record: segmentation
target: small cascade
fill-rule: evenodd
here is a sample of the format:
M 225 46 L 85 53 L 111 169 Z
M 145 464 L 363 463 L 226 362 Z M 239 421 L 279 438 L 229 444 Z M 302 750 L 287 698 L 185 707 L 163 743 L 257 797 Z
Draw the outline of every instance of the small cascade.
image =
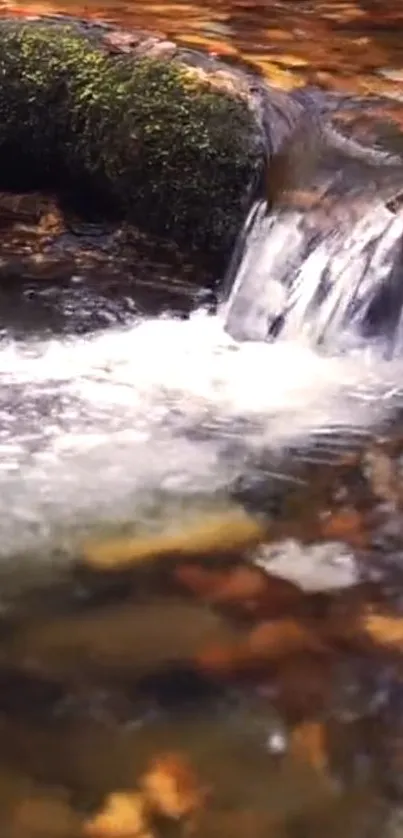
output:
M 354 198 L 351 202 L 340 200 L 329 207 L 318 204 L 310 208 L 283 207 L 269 214 L 264 200 L 257 202 L 250 212 L 242 236 L 242 251 L 231 267 L 227 281 L 228 292 L 222 311 L 228 333 L 236 340 L 262 341 L 278 338 L 304 341 L 336 350 L 351 340 L 371 337 L 385 340 L 393 350 L 401 343 L 400 324 L 403 301 L 403 213 L 395 213 L 381 200 L 373 196 L 370 201 Z
M 393 421 L 403 405 L 403 282 L 402 269 L 403 213 L 397 206 L 403 190 L 403 171 L 378 172 L 359 163 L 326 158 L 306 188 L 281 193 L 268 213 L 266 200 L 256 201 L 240 235 L 227 278 L 225 297 L 217 313 L 198 305 L 186 318 L 172 311 L 154 317 L 138 312 L 136 301 L 106 304 L 89 290 L 87 300 L 73 278 L 65 294 L 46 286 L 49 317 L 21 330 L 27 300 L 4 317 L 0 337 L 0 454 L 0 519 L 1 525 L 0 568 L 16 565 L 22 555 L 36 572 L 37 564 L 61 565 L 76 553 L 77 538 L 101 527 L 139 524 L 153 527 L 166 510 L 225 504 L 235 488 L 254 484 L 263 472 L 275 495 L 280 484 L 285 485 L 299 457 L 325 460 L 363 442 Z M 69 307 L 71 327 L 58 326 Z

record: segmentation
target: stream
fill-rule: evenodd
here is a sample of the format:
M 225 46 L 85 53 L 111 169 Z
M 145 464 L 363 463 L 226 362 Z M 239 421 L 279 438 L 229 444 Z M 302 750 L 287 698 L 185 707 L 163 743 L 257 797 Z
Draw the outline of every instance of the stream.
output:
M 298 206 L 299 195 L 267 214 L 264 201 L 253 206 L 219 293 L 197 292 L 175 262 L 166 268 L 150 254 L 127 277 L 118 265 L 112 280 L 67 267 L 61 277 L 10 276 L 1 262 L 0 328 L 0 827 L 5 838 L 172 838 L 190 833 L 207 838 L 295 838 L 400 836 L 403 829 L 403 518 L 403 327 L 402 208 L 381 202 L 379 188 L 355 191 L 349 203 L 340 184 L 351 183 L 349 171 L 337 159 L 336 201 Z M 0 12 L 69 12 L 162 31 L 191 46 L 255 62 L 268 80 L 286 91 L 312 84 L 328 94 L 377 96 L 374 112 L 391 110 L 397 134 L 387 140 L 399 151 L 403 90 L 402 11 L 398 2 L 296 2 L 133 3 L 2 2 Z M 4 234 L 2 254 L 6 260 L 15 243 Z

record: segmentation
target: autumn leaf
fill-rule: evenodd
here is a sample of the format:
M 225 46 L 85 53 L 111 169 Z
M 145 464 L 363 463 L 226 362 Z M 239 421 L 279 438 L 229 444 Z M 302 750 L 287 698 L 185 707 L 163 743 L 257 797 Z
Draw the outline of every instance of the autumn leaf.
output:
M 253 629 L 245 640 L 224 645 L 213 645 L 203 650 L 197 657 L 197 662 L 204 671 L 217 674 L 225 677 L 247 675 L 258 673 L 268 665 L 273 664 L 278 664 L 289 656 L 306 653 L 321 654 L 326 654 L 329 650 L 319 635 L 302 622 L 290 618 L 263 622 Z
M 357 548 L 364 548 L 367 544 L 367 535 L 364 529 L 364 521 L 363 517 L 357 510 L 350 508 L 347 508 L 322 516 L 320 521 L 321 537 L 327 540 L 341 541 Z
M 161 815 L 176 820 L 188 817 L 195 814 L 200 808 L 204 800 L 205 794 L 201 788 L 191 765 L 183 755 L 175 753 L 167 753 L 156 758 L 141 779 L 140 783 L 150 808 Z
M 295 759 L 305 762 L 317 771 L 322 773 L 328 768 L 328 760 L 325 725 L 321 722 L 315 722 L 305 721 L 293 729 L 290 738 L 290 752 Z
M 361 619 L 360 623 L 363 629 L 369 637 L 375 644 L 385 646 L 392 650 L 403 652 L 403 617 L 382 615 L 369 610 Z
M 303 622 L 292 619 L 263 622 L 251 632 L 248 642 L 248 646 L 251 655 L 265 659 L 276 660 L 291 654 L 306 652 L 323 652 L 325 647 L 322 640 L 311 628 L 306 626 Z
M 90 838 L 152 838 L 152 833 L 149 829 L 144 796 L 139 793 L 121 792 L 116 792 L 109 795 L 102 810 L 87 821 L 83 829 L 84 834 Z
M 240 565 L 220 571 L 204 568 L 195 564 L 187 564 L 178 566 L 174 577 L 187 589 L 203 600 L 216 605 L 226 607 L 235 607 L 248 614 L 260 613 L 271 617 L 278 616 L 298 606 L 303 598 L 303 594 L 300 588 L 291 582 L 265 573 L 258 568 L 246 565 Z

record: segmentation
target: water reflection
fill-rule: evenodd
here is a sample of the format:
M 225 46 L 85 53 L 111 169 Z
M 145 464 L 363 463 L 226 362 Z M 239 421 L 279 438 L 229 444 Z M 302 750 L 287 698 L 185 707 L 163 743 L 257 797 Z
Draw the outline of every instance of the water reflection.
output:
M 393 98 L 401 96 L 402 53 L 399 29 L 403 22 L 403 14 L 400 0 L 392 0 L 386 5 L 375 0 L 346 0 L 336 4 L 331 0 L 300 0 L 294 3 L 286 0 L 270 3 L 265 0 L 219 0 L 211 2 L 181 0 L 163 3 L 141 0 L 137 3 L 88 0 L 84 7 L 73 0 L 46 2 L 2 0 L 0 7 L 6 12 L 11 9 L 45 14 L 60 11 L 76 14 L 98 16 L 115 23 L 157 30 L 173 36 L 180 42 L 203 47 L 224 56 L 240 56 L 254 61 L 272 82 L 286 89 L 307 83 L 347 91 L 386 93 Z

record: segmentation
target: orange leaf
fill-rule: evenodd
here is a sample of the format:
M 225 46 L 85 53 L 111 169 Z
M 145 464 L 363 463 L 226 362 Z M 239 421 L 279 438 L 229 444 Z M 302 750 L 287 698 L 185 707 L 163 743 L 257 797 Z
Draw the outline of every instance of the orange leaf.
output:
M 200 808 L 204 798 L 204 794 L 201 789 L 191 766 L 181 754 L 169 753 L 159 757 L 153 761 L 150 767 L 141 780 L 141 784 L 150 807 L 160 814 L 176 820 L 193 814 Z
M 305 762 L 320 773 L 326 770 L 328 763 L 326 736 L 326 730 L 324 724 L 319 722 L 304 722 L 293 729 L 290 739 L 290 750 L 293 756 L 297 759 Z
M 120 792 L 111 794 L 107 797 L 104 808 L 86 823 L 83 829 L 85 835 L 95 838 L 129 838 L 152 838 L 147 826 L 147 821 L 145 813 L 145 805 L 143 796 L 137 793 Z
M 368 612 L 361 620 L 362 627 L 374 643 L 389 647 L 389 648 L 400 652 L 403 651 L 403 618 L 396 616 L 389 616 Z
M 332 514 L 328 518 L 327 516 L 321 520 L 321 536 L 328 540 L 335 540 L 344 542 L 354 547 L 362 548 L 366 546 L 367 542 L 367 538 L 363 528 L 364 521 L 361 515 L 355 509 L 345 509 Z
M 312 631 L 301 622 L 291 619 L 283 619 L 274 621 L 265 621 L 252 631 L 246 640 L 231 644 L 210 646 L 197 656 L 197 661 L 204 671 L 215 673 L 225 677 L 244 675 L 259 672 L 268 665 L 276 664 L 289 656 L 308 652 L 322 654 L 328 651 L 321 639 Z
M 197 565 L 179 565 L 174 576 L 188 589 L 201 598 L 217 605 L 238 607 L 248 613 L 264 612 L 266 616 L 277 616 L 290 609 L 295 609 L 303 597 L 302 591 L 293 583 L 265 573 L 261 570 L 255 567 L 245 565 L 218 571 L 203 568 Z

